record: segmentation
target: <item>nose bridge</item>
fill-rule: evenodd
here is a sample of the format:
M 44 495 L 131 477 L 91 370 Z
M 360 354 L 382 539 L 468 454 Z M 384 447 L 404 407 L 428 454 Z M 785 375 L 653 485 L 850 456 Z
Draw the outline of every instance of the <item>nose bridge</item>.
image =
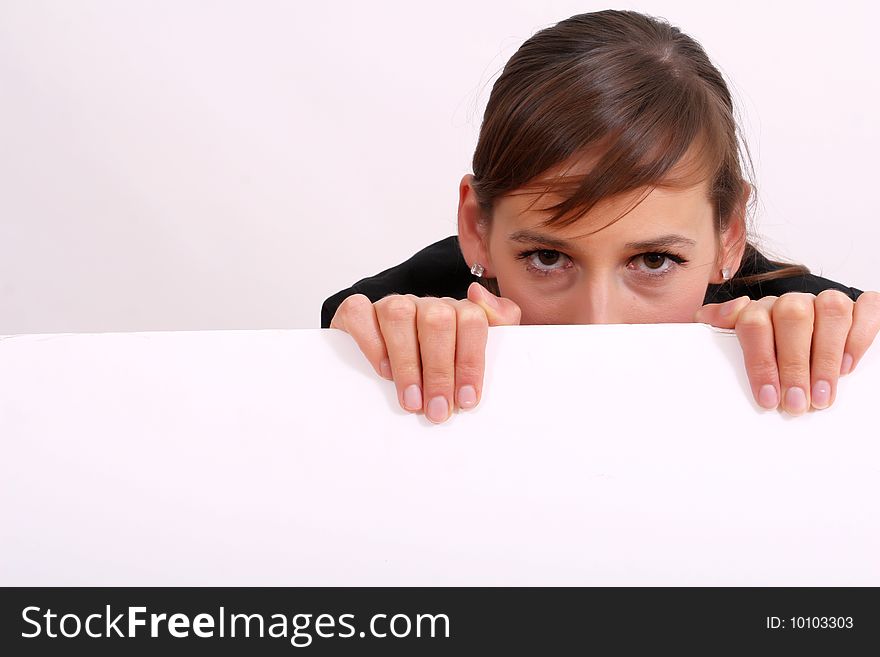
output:
M 597 273 L 586 276 L 579 312 L 578 323 L 585 324 L 604 324 L 621 323 L 623 318 L 622 295 L 613 276 L 606 273 Z

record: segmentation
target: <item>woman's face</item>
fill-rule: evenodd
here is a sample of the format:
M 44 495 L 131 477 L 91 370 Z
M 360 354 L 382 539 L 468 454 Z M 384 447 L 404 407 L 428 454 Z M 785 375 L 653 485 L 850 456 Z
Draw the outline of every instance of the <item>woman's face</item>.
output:
M 703 302 L 708 283 L 719 278 L 719 241 L 713 223 L 713 208 L 707 197 L 706 183 L 684 190 L 654 189 L 640 204 L 616 222 L 601 228 L 636 202 L 638 194 L 601 203 L 574 224 L 562 229 L 539 226 L 551 214 L 541 209 L 561 200 L 548 194 L 530 209 L 536 195 L 508 195 L 497 201 L 486 245 L 492 273 L 497 279 L 501 295 L 515 301 L 522 310 L 522 324 L 580 324 L 690 322 Z

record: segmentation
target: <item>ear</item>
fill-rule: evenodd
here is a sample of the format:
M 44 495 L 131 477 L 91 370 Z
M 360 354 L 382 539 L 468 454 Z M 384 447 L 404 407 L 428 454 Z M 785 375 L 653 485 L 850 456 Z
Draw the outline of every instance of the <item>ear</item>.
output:
M 750 183 L 744 182 L 743 191 L 727 226 L 720 236 L 720 246 L 715 269 L 710 280 L 714 284 L 720 284 L 725 282 L 722 275 L 721 270 L 727 267 L 732 275 L 740 268 L 747 240 L 746 227 L 746 212 L 747 202 L 752 190 Z
M 474 178 L 473 174 L 465 174 L 460 183 L 460 196 L 458 210 L 458 237 L 463 257 L 469 267 L 476 262 L 481 263 L 485 269 L 483 276 L 487 278 L 494 277 L 488 248 L 489 228 L 478 202 L 472 184 Z

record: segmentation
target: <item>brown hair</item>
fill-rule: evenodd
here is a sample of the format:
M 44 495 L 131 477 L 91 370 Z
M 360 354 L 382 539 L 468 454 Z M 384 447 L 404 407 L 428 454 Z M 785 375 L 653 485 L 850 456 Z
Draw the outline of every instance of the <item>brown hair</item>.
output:
M 544 226 L 570 226 L 603 199 L 646 187 L 680 188 L 708 179 L 710 200 L 715 208 L 716 233 L 723 231 L 735 213 L 746 211 L 741 202 L 747 188 L 756 193 L 756 187 L 743 178 L 734 108 L 727 85 L 699 43 L 662 19 L 627 10 L 606 10 L 572 16 L 540 31 L 525 41 L 507 63 L 491 91 L 473 158 L 473 187 L 485 222 L 490 222 L 495 200 L 508 193 L 541 189 L 535 202 L 549 191 L 566 199 L 545 210 L 555 210 Z M 806 267 L 771 261 L 777 270 L 747 277 L 734 275 L 738 280 L 752 282 L 809 273 Z M 548 171 L 588 156 L 601 154 L 588 174 L 544 176 Z M 670 172 L 676 164 L 690 162 L 684 155 L 693 152 L 696 166 L 674 179 Z M 757 249 L 747 240 L 743 261 L 757 256 Z M 494 293 L 499 293 L 496 279 L 483 279 Z M 748 147 L 743 140 L 745 154 L 754 178 Z

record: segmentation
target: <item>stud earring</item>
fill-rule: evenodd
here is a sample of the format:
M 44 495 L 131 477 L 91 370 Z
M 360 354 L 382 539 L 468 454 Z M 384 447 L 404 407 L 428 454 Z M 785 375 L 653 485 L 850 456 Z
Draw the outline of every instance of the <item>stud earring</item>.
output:
M 730 279 L 731 276 L 729 268 L 723 268 L 721 271 L 722 277 L 725 281 Z
M 479 263 L 475 262 L 472 266 L 470 270 L 473 275 L 477 277 L 481 277 L 486 269 Z

